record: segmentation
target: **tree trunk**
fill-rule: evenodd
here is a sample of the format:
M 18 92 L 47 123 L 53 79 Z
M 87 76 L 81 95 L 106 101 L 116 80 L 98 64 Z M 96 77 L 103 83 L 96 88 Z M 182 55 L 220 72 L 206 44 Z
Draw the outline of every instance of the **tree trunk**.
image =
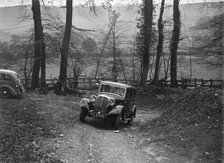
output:
M 42 88 L 46 86 L 46 70 L 45 55 L 45 44 L 46 43 L 42 42 L 42 50 L 41 65 L 41 86 Z
M 117 77 L 117 68 L 116 53 L 116 47 L 115 32 L 115 24 L 117 23 L 114 23 L 113 30 L 112 38 L 113 36 L 112 40 L 113 38 L 113 59 L 112 74 L 112 80 L 114 81 L 118 80 L 116 79 Z
M 172 37 L 170 49 L 171 57 L 171 87 L 176 88 L 178 87 L 177 76 L 177 52 L 179 40 L 180 32 L 180 28 L 181 24 L 180 19 L 179 2 L 179 0 L 174 0 L 173 3 L 174 3 L 173 10 L 174 27 L 172 33 Z
M 78 76 L 75 72 L 74 70 L 73 78 L 74 82 L 73 80 L 73 88 L 76 89 L 77 89 L 78 85 Z
M 163 21 L 163 16 L 164 10 L 165 0 L 162 0 L 161 5 L 160 13 L 158 21 L 158 34 L 159 32 L 158 39 L 157 51 L 156 62 L 154 74 L 153 83 L 157 84 L 156 83 L 158 82 L 160 69 L 160 59 L 163 52 L 163 42 L 164 38 L 163 31 L 164 26 Z
M 73 0 L 67 0 L 66 3 L 67 12 L 66 13 L 66 23 L 65 28 L 63 41 L 61 51 L 61 64 L 60 69 L 59 82 L 61 82 L 62 86 L 65 86 L 66 82 L 67 70 L 67 60 L 69 49 L 69 45 L 71 32 L 72 24 L 72 16 L 73 4 Z
M 135 82 L 135 49 L 136 45 L 134 41 L 133 47 L 132 58 L 132 77 L 134 84 Z
M 143 64 L 142 81 L 142 85 L 145 86 L 147 85 L 148 74 L 149 68 L 149 53 L 152 34 L 152 30 L 153 14 L 153 0 L 145 0 L 144 3 L 144 33 L 145 31 L 143 46 L 144 46 L 143 57 Z
M 34 89 L 38 87 L 39 87 L 39 81 L 40 63 L 42 55 L 42 49 L 43 33 L 43 29 L 41 21 L 41 17 L 40 4 L 39 0 L 32 0 L 32 9 L 34 22 L 35 38 L 35 48 L 34 61 L 32 75 L 31 88 Z
M 103 41 L 103 46 L 101 51 L 98 57 L 97 62 L 95 74 L 94 78 L 95 77 L 96 80 L 98 77 L 98 71 L 100 63 L 101 55 L 102 57 L 105 48 L 108 40 L 111 33 L 112 29 L 113 26 L 111 26 L 108 33 L 107 34 L 104 43 Z
M 27 80 L 28 80 L 27 75 L 27 69 L 28 55 L 28 50 L 25 54 L 25 61 L 23 69 L 25 82 L 25 86 L 27 89 L 28 85 Z
M 79 73 L 78 75 L 79 69 L 78 67 L 77 69 L 76 63 L 77 62 L 72 60 L 72 64 L 73 74 L 73 89 L 77 89 L 78 85 L 78 80 L 79 78 L 78 79 Z

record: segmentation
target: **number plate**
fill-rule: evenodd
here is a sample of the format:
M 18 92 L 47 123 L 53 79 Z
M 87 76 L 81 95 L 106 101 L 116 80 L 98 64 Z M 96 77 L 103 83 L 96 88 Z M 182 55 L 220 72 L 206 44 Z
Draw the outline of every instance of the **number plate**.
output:
M 104 118 L 104 115 L 96 112 L 90 112 L 90 116 L 98 118 Z
M 96 114 L 96 117 L 100 118 L 104 118 L 104 115 L 102 114 Z

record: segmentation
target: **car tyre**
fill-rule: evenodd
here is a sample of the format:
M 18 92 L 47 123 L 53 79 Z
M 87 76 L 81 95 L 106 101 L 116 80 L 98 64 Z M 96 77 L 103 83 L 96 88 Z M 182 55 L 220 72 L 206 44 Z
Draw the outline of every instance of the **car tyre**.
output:
M 86 112 L 87 111 L 83 108 L 81 108 L 80 112 L 79 119 L 81 122 L 85 122 Z
M 131 125 L 131 124 L 133 120 L 133 118 L 131 118 L 131 119 L 127 121 L 127 125 Z
M 135 107 L 133 115 L 134 119 L 136 116 L 136 109 L 137 111 L 136 107 Z
M 120 129 L 119 128 L 120 122 L 120 114 L 116 115 L 114 115 L 113 118 L 113 122 L 115 123 L 113 123 L 115 131 L 116 130 Z
M 10 97 L 10 90 L 8 88 L 4 87 L 0 88 L 0 96 L 1 98 L 5 98 L 5 99 Z

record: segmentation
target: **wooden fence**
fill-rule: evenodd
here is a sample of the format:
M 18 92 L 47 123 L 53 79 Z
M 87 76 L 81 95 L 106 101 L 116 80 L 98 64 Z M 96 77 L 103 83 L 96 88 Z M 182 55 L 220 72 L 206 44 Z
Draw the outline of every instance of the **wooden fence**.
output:
M 211 79 L 209 80 L 199 79 L 193 78 L 195 79 L 184 79 L 178 80 L 178 84 L 179 88 L 184 88 L 184 89 L 188 88 L 199 87 L 208 87 L 219 88 L 223 88 L 223 80 L 215 80 Z M 78 89 L 88 89 L 86 90 L 97 88 L 97 80 L 94 78 L 79 78 L 78 81 L 78 85 L 74 80 L 73 78 L 69 78 L 68 77 L 67 82 L 68 87 L 73 88 L 76 84 Z M 127 80 L 118 79 L 117 82 L 119 82 L 135 86 L 139 86 L 139 81 Z M 46 79 L 46 83 L 48 87 L 54 87 L 54 86 L 58 81 L 58 79 Z M 170 85 L 170 81 L 161 80 L 161 85 L 165 87 L 169 87 Z M 31 84 L 30 80 L 27 81 L 29 87 Z M 110 81 L 112 79 L 98 79 L 101 80 L 108 80 Z M 22 79 L 22 82 L 25 83 L 25 80 Z M 148 81 L 149 83 L 151 82 L 149 81 Z
M 215 80 L 211 79 L 207 80 L 194 78 L 195 79 L 189 79 L 183 78 L 185 79 L 178 80 L 178 86 L 185 89 L 187 88 L 198 87 L 208 87 L 219 88 L 223 88 L 223 84 L 224 84 L 223 80 Z M 163 81 L 163 85 L 166 87 L 169 87 L 171 82 L 169 81 Z

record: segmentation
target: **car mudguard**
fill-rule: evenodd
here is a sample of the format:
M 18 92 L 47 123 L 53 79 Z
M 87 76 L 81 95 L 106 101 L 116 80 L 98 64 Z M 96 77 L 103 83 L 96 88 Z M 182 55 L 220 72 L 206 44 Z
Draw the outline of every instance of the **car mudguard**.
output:
M 4 88 L 8 88 L 10 91 L 11 95 L 17 95 L 17 92 L 10 86 L 6 85 L 2 85 L 0 88 L 0 89 L 6 87 Z
M 134 105 L 132 109 L 132 114 L 135 119 L 136 116 L 136 105 Z
M 89 104 L 89 99 L 85 98 L 83 98 L 79 103 L 80 107 L 82 108 L 86 108 L 87 110 L 88 112 L 89 110 L 89 106 L 88 102 Z
M 117 114 L 121 114 L 123 107 L 122 105 L 118 105 L 114 107 L 107 115 L 108 117 L 108 115 Z

